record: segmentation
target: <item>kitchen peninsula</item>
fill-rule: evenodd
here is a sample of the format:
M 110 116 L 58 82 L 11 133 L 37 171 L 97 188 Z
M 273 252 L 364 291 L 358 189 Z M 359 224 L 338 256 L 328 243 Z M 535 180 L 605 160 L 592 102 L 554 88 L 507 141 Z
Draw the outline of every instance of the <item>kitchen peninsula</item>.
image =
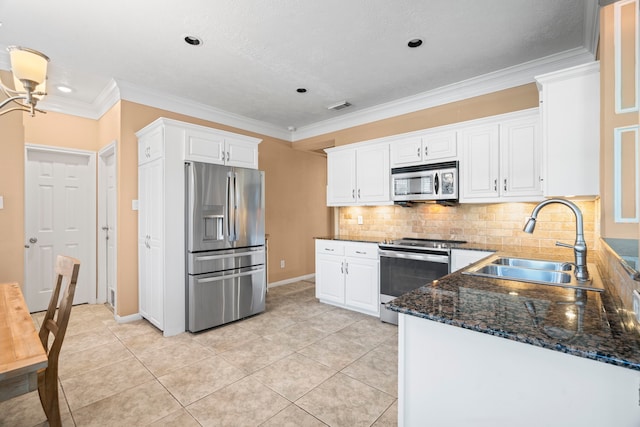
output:
M 640 336 L 635 323 L 623 318 L 626 313 L 615 300 L 614 293 L 589 291 L 582 294 L 566 288 L 470 276 L 455 272 L 394 300 L 388 307 L 399 313 L 399 425 L 472 426 L 539 426 L 543 425 L 592 426 L 640 426 L 639 385 L 640 377 Z M 597 272 L 595 265 L 589 271 Z

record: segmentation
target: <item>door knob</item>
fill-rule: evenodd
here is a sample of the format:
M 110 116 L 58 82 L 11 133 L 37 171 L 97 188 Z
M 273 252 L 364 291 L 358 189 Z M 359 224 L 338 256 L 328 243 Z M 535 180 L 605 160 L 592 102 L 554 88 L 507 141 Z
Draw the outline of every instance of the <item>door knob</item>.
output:
M 37 238 L 33 237 L 29 239 L 29 242 L 33 244 L 37 243 Z

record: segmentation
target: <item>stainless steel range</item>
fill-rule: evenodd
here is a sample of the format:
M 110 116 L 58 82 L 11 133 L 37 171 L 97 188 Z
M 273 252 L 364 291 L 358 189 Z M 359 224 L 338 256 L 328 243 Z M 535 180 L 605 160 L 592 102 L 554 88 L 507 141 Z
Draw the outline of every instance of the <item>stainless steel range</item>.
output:
M 379 244 L 380 270 L 380 321 L 396 324 L 399 322 L 397 313 L 387 309 L 386 304 L 401 295 L 418 288 L 434 280 L 447 275 L 450 271 L 450 249 L 467 242 L 452 240 L 440 240 L 404 238 Z

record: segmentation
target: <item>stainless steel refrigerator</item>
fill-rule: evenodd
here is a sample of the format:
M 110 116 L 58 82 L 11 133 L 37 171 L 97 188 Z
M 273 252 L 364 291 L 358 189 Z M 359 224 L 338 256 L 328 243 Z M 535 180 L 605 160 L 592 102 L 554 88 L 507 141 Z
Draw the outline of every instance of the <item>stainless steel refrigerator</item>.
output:
M 217 326 L 265 311 L 266 285 L 264 215 L 264 171 L 195 162 L 185 162 L 186 204 L 186 252 L 186 321 L 188 331 L 195 332 Z

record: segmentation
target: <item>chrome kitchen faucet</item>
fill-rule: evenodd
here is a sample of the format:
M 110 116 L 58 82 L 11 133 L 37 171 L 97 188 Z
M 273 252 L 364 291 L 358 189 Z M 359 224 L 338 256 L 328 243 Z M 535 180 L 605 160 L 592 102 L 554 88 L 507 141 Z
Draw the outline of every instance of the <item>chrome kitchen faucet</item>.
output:
M 572 209 L 576 218 L 576 239 L 574 245 L 558 242 L 555 245 L 574 249 L 575 261 L 573 264 L 575 268 L 575 276 L 578 281 L 583 282 L 590 279 L 587 267 L 587 248 L 583 232 L 583 218 L 582 213 L 578 207 L 573 203 L 564 199 L 548 199 L 538 204 L 533 210 L 531 216 L 527 221 L 523 229 L 524 232 L 533 233 L 536 223 L 538 213 L 543 207 L 549 204 L 556 203 L 562 204 Z

